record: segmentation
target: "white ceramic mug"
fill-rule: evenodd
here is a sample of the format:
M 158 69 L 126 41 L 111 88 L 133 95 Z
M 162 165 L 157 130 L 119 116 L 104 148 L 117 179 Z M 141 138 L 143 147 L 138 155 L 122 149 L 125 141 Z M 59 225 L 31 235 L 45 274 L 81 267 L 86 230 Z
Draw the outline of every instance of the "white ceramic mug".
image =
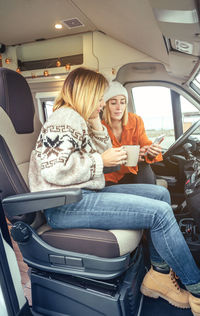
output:
M 123 145 L 124 150 L 126 151 L 128 156 L 127 157 L 127 164 L 126 162 L 125 166 L 130 166 L 132 167 L 137 165 L 139 157 L 140 146 L 138 145 Z

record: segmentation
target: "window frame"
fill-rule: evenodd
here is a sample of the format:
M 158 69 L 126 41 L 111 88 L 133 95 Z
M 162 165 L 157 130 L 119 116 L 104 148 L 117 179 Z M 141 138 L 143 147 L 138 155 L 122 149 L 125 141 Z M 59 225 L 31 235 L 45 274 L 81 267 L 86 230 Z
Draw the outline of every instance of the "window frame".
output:
M 44 102 L 51 100 L 53 100 L 58 96 L 59 92 L 60 91 L 47 91 L 45 92 L 39 92 L 35 94 L 35 98 L 37 102 L 38 111 L 39 115 L 39 118 L 42 124 L 44 124 L 46 120 L 46 116 L 44 106 Z

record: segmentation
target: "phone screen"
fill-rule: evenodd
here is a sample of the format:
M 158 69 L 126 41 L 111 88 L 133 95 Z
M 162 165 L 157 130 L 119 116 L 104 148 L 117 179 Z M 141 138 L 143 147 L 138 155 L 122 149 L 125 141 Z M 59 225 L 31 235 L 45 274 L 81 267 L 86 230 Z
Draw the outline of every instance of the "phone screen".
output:
M 160 144 L 164 139 L 165 134 L 164 136 L 164 134 L 159 136 L 154 140 L 153 144 Z

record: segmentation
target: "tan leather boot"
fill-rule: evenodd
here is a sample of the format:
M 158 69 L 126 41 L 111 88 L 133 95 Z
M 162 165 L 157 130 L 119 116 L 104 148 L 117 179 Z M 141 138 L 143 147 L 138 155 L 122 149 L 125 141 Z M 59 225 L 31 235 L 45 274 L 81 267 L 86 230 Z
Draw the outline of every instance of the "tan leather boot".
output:
M 151 268 L 145 276 L 141 286 L 141 291 L 144 295 L 149 297 L 156 298 L 160 297 L 166 300 L 171 304 L 174 306 L 181 308 L 188 308 L 190 307 L 189 302 L 189 294 L 187 291 L 180 288 L 176 280 L 174 272 L 172 270 L 167 274 L 161 273 L 156 271 Z
M 189 294 L 189 302 L 192 312 L 194 316 L 200 316 L 200 298 L 198 298 L 194 296 L 190 293 Z

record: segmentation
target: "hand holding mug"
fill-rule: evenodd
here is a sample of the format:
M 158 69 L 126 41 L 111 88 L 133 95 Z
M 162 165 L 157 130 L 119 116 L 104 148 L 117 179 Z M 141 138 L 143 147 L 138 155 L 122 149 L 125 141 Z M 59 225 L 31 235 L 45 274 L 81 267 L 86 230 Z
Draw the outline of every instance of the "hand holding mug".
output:
M 127 152 L 122 148 L 124 147 L 119 147 L 117 148 L 110 148 L 101 154 L 102 159 L 103 161 L 103 165 L 106 167 L 110 167 L 125 164 L 127 160 Z

